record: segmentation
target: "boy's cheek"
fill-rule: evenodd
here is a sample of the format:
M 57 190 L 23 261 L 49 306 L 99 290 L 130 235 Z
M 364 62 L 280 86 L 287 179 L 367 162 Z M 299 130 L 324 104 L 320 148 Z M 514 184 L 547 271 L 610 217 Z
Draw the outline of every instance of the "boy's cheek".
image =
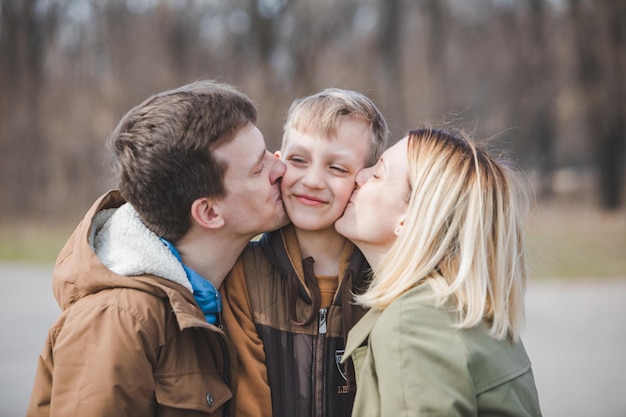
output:
M 355 188 L 355 184 L 354 181 L 351 181 L 342 186 L 342 188 L 339 198 L 345 208 Z
M 281 180 L 280 186 L 281 190 L 281 193 L 286 193 L 293 184 L 293 180 L 291 175 L 289 174 L 290 170 L 288 166 Z
M 281 179 L 280 187 L 281 195 L 283 195 L 283 196 L 287 193 L 288 187 L 286 183 L 284 176 L 282 180 Z

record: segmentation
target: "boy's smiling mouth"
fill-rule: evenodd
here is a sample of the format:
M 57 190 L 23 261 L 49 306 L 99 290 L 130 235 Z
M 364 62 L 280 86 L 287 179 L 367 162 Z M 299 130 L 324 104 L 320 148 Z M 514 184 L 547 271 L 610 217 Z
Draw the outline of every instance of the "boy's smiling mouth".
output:
M 326 204 L 326 202 L 314 196 L 309 195 L 305 194 L 295 194 L 296 199 L 301 203 L 308 206 L 317 206 L 321 205 Z

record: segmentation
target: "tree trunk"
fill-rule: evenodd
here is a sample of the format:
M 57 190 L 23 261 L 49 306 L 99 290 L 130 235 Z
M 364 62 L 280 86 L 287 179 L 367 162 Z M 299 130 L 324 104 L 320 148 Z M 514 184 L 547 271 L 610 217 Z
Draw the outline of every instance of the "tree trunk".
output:
M 379 50 L 379 54 L 381 58 L 381 82 L 385 111 L 391 132 L 391 140 L 395 140 L 398 135 L 406 129 L 405 122 L 405 118 L 403 114 L 403 95 L 401 85 L 401 62 L 400 58 L 401 52 L 400 43 L 401 35 L 401 7 L 400 0 L 380 0 L 379 5 L 380 15 Z
M 600 205 L 607 209 L 617 209 L 622 205 L 622 199 L 624 154 L 626 141 L 626 127 L 624 59 L 626 44 L 625 40 L 626 0 L 597 0 L 589 10 L 578 0 L 569 0 L 571 21 L 573 25 L 578 56 L 578 74 L 584 99 L 589 139 L 591 142 L 598 174 L 598 192 Z M 601 29 L 604 24 L 608 30 L 605 35 Z M 601 48 L 605 48 L 605 54 L 600 53 Z
M 545 0 L 528 0 L 531 27 L 530 32 L 531 39 L 530 46 L 530 89 L 532 93 L 532 107 L 529 111 L 529 139 L 534 144 L 533 149 L 537 159 L 540 182 L 539 187 L 539 195 L 543 198 L 551 197 L 553 193 L 552 180 L 555 162 L 554 141 L 554 110 L 555 90 L 553 84 L 553 74 L 549 44 L 545 28 Z
M 43 85 L 43 63 L 45 52 L 46 31 L 54 28 L 51 21 L 38 21 L 45 18 L 36 15 L 34 0 L 2 2 L 0 48 L 3 57 L 0 76 L 2 80 L 1 89 L 1 130 L 3 146 L 1 154 L 2 198 L 3 203 L 0 209 L 4 213 L 12 215 L 27 215 L 36 211 L 35 204 L 39 203 L 46 184 L 47 168 L 45 141 L 42 136 L 40 114 L 40 96 Z

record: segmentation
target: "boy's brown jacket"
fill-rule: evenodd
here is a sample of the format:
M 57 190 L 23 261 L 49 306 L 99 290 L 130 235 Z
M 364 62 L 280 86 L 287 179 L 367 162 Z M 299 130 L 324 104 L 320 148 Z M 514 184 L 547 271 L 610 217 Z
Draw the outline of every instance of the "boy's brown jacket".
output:
M 369 268 L 360 252 L 350 243 L 346 244 L 338 277 L 338 288 L 329 308 L 320 308 L 319 293 L 310 258 L 302 260 L 292 226 L 287 226 L 280 230 L 266 234 L 257 242 L 252 242 L 244 252 L 223 285 L 225 330 L 236 347 L 240 364 L 238 395 L 236 402 L 236 415 L 246 417 L 319 416 L 350 417 L 355 391 L 353 370 L 350 361 L 347 367 L 339 363 L 344 350 L 347 333 L 366 311 L 350 302 L 352 295 L 364 290 L 368 283 Z

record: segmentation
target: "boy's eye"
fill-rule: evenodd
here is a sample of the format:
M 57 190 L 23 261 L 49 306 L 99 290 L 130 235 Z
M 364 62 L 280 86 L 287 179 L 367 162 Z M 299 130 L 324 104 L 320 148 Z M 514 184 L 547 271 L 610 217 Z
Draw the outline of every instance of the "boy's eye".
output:
M 342 173 L 344 174 L 349 172 L 347 169 L 341 166 L 334 165 L 330 167 L 331 169 L 332 170 L 337 172 Z
M 306 162 L 303 158 L 295 156 L 293 156 L 287 159 L 294 164 L 299 165 L 303 164 Z

